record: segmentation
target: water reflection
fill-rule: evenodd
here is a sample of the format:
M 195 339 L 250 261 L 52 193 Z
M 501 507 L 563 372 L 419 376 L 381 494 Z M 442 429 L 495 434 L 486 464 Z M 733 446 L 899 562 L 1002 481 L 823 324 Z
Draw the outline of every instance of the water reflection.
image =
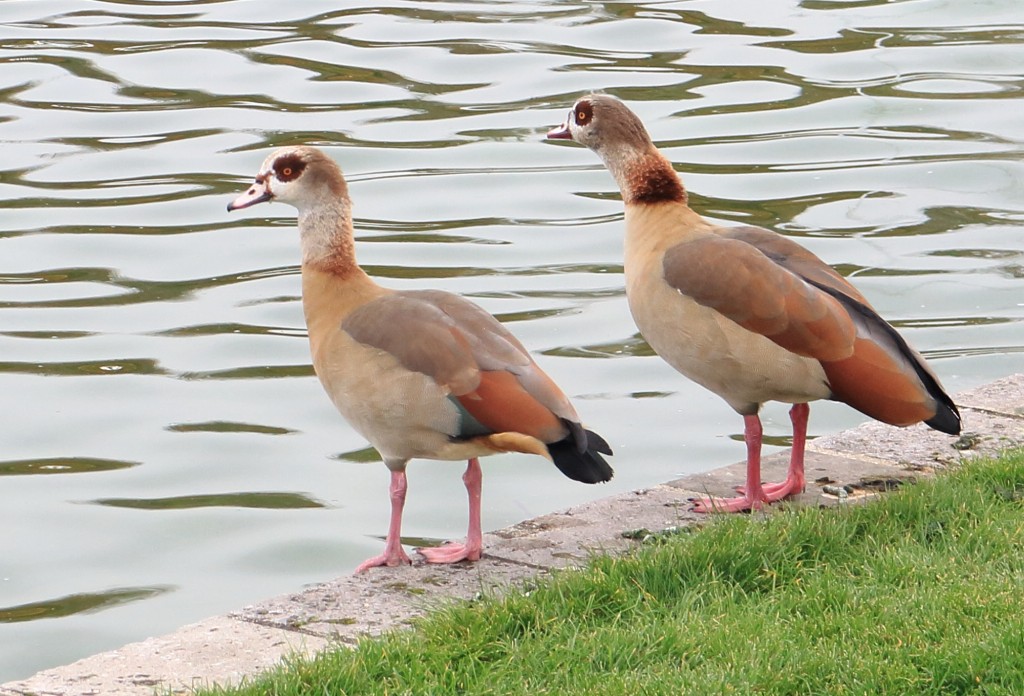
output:
M 152 598 L 165 593 L 174 591 L 175 587 L 165 586 L 156 587 L 120 588 L 94 593 L 79 593 L 42 601 L 7 607 L 0 607 L 0 624 L 6 624 L 68 617 L 79 614 L 96 612 L 122 605 Z
M 56 457 L 50 458 L 9 461 L 0 461 L 0 476 L 47 475 L 54 474 L 87 473 L 114 471 L 138 466 L 138 462 L 121 461 L 83 457 Z
M 304 494 L 280 492 L 239 492 L 215 494 L 176 496 L 171 497 L 138 499 L 116 498 L 99 499 L 91 502 L 96 504 L 110 507 L 143 510 L 183 510 L 210 507 L 230 507 L 272 509 L 324 508 L 324 504 Z
M 197 423 L 178 423 L 167 426 L 167 430 L 175 432 L 204 432 L 227 433 L 252 433 L 270 435 L 281 435 L 292 434 L 297 431 L 286 428 L 255 424 L 220 421 Z
M 16 373 L 34 375 L 59 376 L 87 376 L 125 374 L 135 374 L 164 375 L 169 374 L 152 359 L 111 359 L 98 361 L 81 361 L 61 363 L 35 363 L 0 361 L 0 373 Z
M 302 365 L 262 365 L 246 366 L 222 370 L 206 371 L 193 371 L 181 373 L 179 378 L 189 380 L 239 380 L 298 377 L 305 376 L 315 376 L 311 363 Z

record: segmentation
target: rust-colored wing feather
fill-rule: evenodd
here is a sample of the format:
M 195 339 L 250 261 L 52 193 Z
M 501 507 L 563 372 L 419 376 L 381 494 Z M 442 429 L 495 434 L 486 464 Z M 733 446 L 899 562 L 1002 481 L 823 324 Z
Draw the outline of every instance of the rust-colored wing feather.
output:
M 882 318 L 847 280 L 809 251 L 781 235 L 756 227 L 720 229 L 717 235 L 678 244 L 667 251 L 663 263 L 666 282 L 703 305 L 715 309 L 744 328 L 767 337 L 780 346 L 799 355 L 820 360 L 834 398 L 874 418 L 898 426 L 923 421 L 944 432 L 960 432 L 960 413 L 922 357 Z
M 457 295 L 440 291 L 428 290 L 399 292 L 378 299 L 363 306 L 346 318 L 341 328 L 358 341 L 390 353 L 406 368 L 431 376 L 476 422 L 466 422 L 466 428 L 478 430 L 480 425 L 492 432 L 518 432 L 534 436 L 546 443 L 563 439 L 568 432 L 562 420 L 579 421 L 571 404 L 554 382 L 535 364 L 522 344 L 492 316 L 481 308 Z
M 785 237 L 761 228 L 739 227 L 723 230 L 723 235 L 752 245 L 772 260 L 835 299 L 844 307 L 857 329 L 853 354 L 846 359 L 822 362 L 835 399 L 842 401 L 879 420 L 896 425 L 906 425 L 922 421 L 941 431 L 953 434 L 960 432 L 960 417 L 954 402 L 945 392 L 928 364 L 870 305 L 866 298 L 841 275 L 805 248 Z
M 962 426 L 959 411 L 921 355 L 909 345 L 901 335 L 869 306 L 844 296 L 837 296 L 847 307 L 858 329 L 853 356 L 844 360 L 822 363 L 834 397 L 881 421 L 895 425 L 908 425 L 922 421 L 935 429 L 951 434 L 959 434 Z
M 562 439 L 566 433 L 561 421 L 552 411 L 544 406 L 525 389 L 515 375 L 506 371 L 486 371 L 481 373 L 481 378 L 476 390 L 455 397 L 460 405 L 479 422 L 496 432 L 519 432 L 532 435 L 545 442 L 552 442 Z

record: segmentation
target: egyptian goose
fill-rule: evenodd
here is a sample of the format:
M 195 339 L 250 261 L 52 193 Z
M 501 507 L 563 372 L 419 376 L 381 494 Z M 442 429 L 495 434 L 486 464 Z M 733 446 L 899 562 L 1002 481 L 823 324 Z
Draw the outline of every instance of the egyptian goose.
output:
M 725 228 L 712 225 L 687 206 L 687 193 L 668 159 L 657 150 L 639 118 L 615 97 L 591 94 L 576 101 L 563 124 L 547 133 L 550 139 L 571 139 L 590 148 L 601 158 L 617 182 L 625 205 L 625 280 L 628 303 L 637 326 L 650 346 L 677 371 L 720 396 L 744 418 L 747 459 L 746 484 L 739 497 L 726 499 L 703 498 L 695 501 L 695 511 L 739 511 L 757 508 L 804 490 L 804 449 L 810 400 L 838 400 L 882 422 L 900 426 L 922 422 L 943 433 L 956 434 L 961 430 L 958 410 L 922 357 L 872 309 L 867 300 L 837 272 L 792 240 L 765 229 L 747 226 Z M 792 403 L 793 445 L 786 481 L 763 486 L 760 477 L 761 423 L 757 412 L 766 400 Z
M 345 179 L 336 163 L 316 148 L 290 147 L 274 151 L 263 163 L 252 186 L 227 206 L 229 212 L 269 201 L 282 201 L 297 208 L 302 254 L 302 298 L 314 369 L 326 391 L 346 421 L 378 450 L 390 472 L 391 517 L 384 553 L 366 560 L 356 570 L 411 563 L 401 544 L 401 523 L 407 485 L 405 470 L 409 459 L 469 460 L 463 479 L 469 496 L 469 526 L 465 543 L 417 550 L 430 563 L 446 563 L 480 559 L 482 549 L 480 512 L 481 482 L 480 456 L 509 451 L 537 454 L 550 459 L 568 478 L 587 483 L 607 482 L 614 473 L 600 454 L 612 454 L 603 438 L 583 428 L 568 398 L 537 365 L 520 342 L 489 313 L 458 295 L 436 290 L 396 291 L 381 287 L 362 270 L 355 259 L 350 200 Z

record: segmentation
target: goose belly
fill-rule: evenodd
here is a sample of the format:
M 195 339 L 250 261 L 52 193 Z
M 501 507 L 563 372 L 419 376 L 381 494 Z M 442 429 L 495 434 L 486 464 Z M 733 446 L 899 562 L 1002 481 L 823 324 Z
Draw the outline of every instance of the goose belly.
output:
M 313 354 L 314 368 L 322 384 L 335 406 L 348 423 L 378 450 L 385 459 L 403 460 L 418 457 L 437 459 L 460 459 L 478 455 L 465 450 L 464 444 L 451 440 L 459 431 L 460 414 L 445 390 L 427 375 L 407 369 L 387 352 L 355 342 L 345 331 L 338 331 Z
M 631 312 L 640 331 L 653 350 L 680 373 L 722 397 L 737 411 L 744 414 L 755 413 L 761 404 L 770 400 L 799 403 L 830 397 L 830 392 L 824 371 L 818 361 L 802 357 L 782 348 L 764 336 L 747 330 L 721 314 L 696 302 L 665 283 L 660 273 L 648 272 L 627 276 L 627 295 Z

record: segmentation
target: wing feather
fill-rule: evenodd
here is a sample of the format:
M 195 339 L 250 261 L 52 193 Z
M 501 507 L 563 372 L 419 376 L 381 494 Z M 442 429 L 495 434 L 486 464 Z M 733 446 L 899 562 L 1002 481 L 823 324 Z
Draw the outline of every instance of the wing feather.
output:
M 578 417 L 565 395 L 536 364 L 521 343 L 495 318 L 477 305 L 455 294 L 433 290 L 400 292 L 385 296 L 364 305 L 347 317 L 340 327 L 358 341 L 390 353 L 404 366 L 433 378 L 471 418 L 465 424 L 477 435 L 481 424 L 494 432 L 522 432 L 547 442 L 559 441 L 568 434 L 562 420 L 578 421 Z
M 778 263 L 747 242 L 714 234 L 679 243 L 666 251 L 663 263 L 664 278 L 669 285 L 700 304 L 716 310 L 749 331 L 763 335 L 782 347 L 801 356 L 824 360 L 839 360 L 852 354 L 856 329 L 847 312 L 837 300 Z
M 821 362 L 834 397 L 883 422 L 904 425 L 925 420 L 933 427 L 949 432 L 959 431 L 959 412 L 925 361 L 870 305 L 864 296 L 836 271 L 802 246 L 776 233 L 756 227 L 718 228 L 718 234 L 681 243 L 666 251 L 663 274 L 670 285 L 701 304 L 713 308 L 746 329 L 765 336 L 783 348 Z

